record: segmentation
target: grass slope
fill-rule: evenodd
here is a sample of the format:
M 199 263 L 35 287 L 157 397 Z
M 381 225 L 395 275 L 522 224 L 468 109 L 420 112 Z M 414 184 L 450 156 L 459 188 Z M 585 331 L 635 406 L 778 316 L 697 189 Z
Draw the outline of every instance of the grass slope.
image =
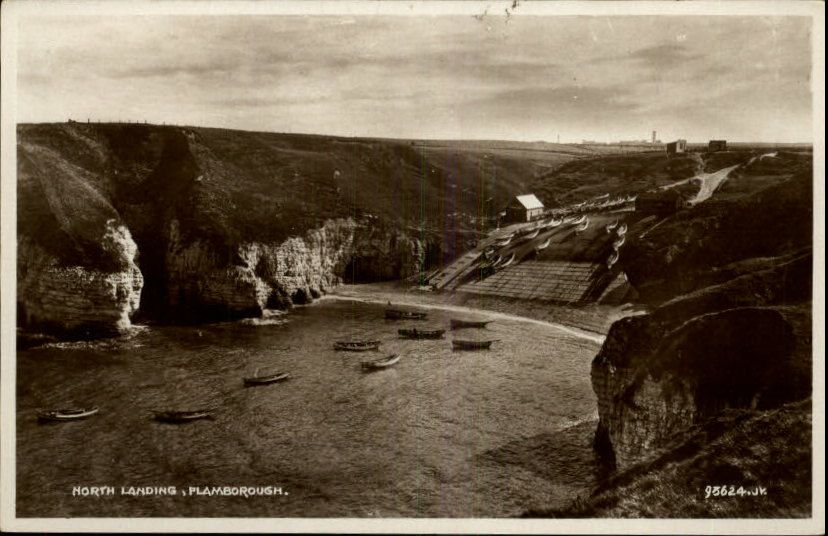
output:
M 587 499 L 578 499 L 566 508 L 552 510 L 537 510 L 525 513 L 526 517 L 584 518 L 591 517 L 698 518 L 793 518 L 810 516 L 811 492 L 811 400 L 807 399 L 771 411 L 729 410 L 680 434 L 669 445 L 646 460 L 616 475 L 602 484 Z M 768 489 L 764 496 L 744 496 L 706 497 L 706 486 L 724 486 L 753 490 L 757 485 Z
M 107 204 L 129 226 L 139 243 L 157 240 L 157 226 L 176 216 L 186 237 L 204 238 L 229 247 L 240 241 L 278 241 L 319 225 L 327 218 L 372 216 L 382 224 L 433 233 L 452 243 L 454 235 L 485 230 L 482 219 L 492 215 L 514 195 L 526 192 L 529 184 L 537 176 L 573 158 L 579 152 L 559 146 L 488 142 L 456 142 L 439 145 L 402 140 L 381 140 L 150 125 L 70 123 L 19 125 L 19 231 L 32 237 L 66 264 L 81 263 L 90 253 L 77 244 L 77 237 L 91 235 L 74 228 L 101 211 L 97 207 Z M 44 189 L 77 194 L 72 216 L 66 219 Z

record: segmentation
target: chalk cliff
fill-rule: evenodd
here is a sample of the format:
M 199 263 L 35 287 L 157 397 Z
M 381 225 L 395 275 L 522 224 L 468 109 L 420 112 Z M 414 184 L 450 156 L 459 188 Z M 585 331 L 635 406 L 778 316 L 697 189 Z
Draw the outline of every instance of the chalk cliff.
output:
M 122 334 L 129 330 L 132 315 L 139 309 L 143 278 L 134 260 L 136 249 L 126 228 L 120 226 L 107 236 L 117 235 L 118 241 L 104 240 L 103 247 L 117 247 L 128 246 L 130 250 L 121 250 L 127 257 L 123 266 L 113 272 L 82 266 L 60 266 L 57 259 L 27 239 L 21 239 L 18 243 L 18 272 L 17 287 L 19 324 L 72 337 L 92 337 Z
M 423 160 L 423 154 L 407 142 L 362 140 L 161 126 L 70 123 L 18 127 L 19 325 L 78 337 L 123 332 L 135 315 L 155 321 L 193 322 L 259 315 L 264 308 L 284 308 L 311 301 L 342 281 L 367 282 L 411 277 L 442 258 L 444 241 L 455 247 L 477 231 L 459 225 L 445 236 L 440 214 L 449 206 L 459 215 L 477 211 L 476 200 L 448 198 L 441 161 Z M 470 168 L 479 154 L 455 150 L 460 162 Z M 461 186 L 467 176 L 450 178 Z M 422 174 L 424 164 L 430 170 L 426 180 Z
M 596 448 L 608 464 L 623 469 L 641 461 L 671 440 L 675 435 L 732 407 L 764 411 L 811 395 L 811 301 L 812 287 L 810 155 L 786 155 L 788 165 L 778 166 L 776 180 L 768 180 L 768 169 L 744 170 L 724 192 L 717 192 L 710 204 L 669 217 L 649 234 L 642 228 L 632 228 L 621 260 L 633 283 L 652 308 L 650 313 L 621 319 L 613 325 L 592 366 L 592 383 L 598 399 L 599 423 L 595 438 Z

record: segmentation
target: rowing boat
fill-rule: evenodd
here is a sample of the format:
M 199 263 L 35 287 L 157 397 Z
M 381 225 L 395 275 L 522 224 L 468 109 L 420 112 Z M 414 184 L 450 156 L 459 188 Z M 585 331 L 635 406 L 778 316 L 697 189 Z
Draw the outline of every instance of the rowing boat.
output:
M 619 257 L 619 253 L 618 251 L 614 251 L 607 260 L 607 269 L 611 269 L 613 265 L 617 262 Z
M 184 423 L 202 419 L 213 419 L 212 413 L 213 409 L 195 409 L 197 410 L 169 411 L 154 411 L 154 419 L 161 422 L 170 423 Z
M 532 239 L 537 237 L 540 231 L 540 229 L 536 229 L 531 233 L 527 235 L 524 236 L 523 239 L 526 240 Z
M 73 408 L 59 409 L 43 411 L 38 413 L 38 420 L 43 421 L 51 421 L 53 422 L 85 419 L 99 412 L 99 408 L 96 406 L 89 408 Z
M 367 340 L 365 341 L 340 341 L 334 342 L 334 349 L 341 351 L 361 351 L 378 350 L 381 341 L 375 340 Z
M 550 237 L 542 244 L 536 247 L 535 250 L 537 252 L 542 250 L 546 248 L 550 245 L 551 241 L 551 237 Z
M 620 236 L 622 236 L 626 234 L 627 230 L 627 225 L 625 224 L 620 225 L 617 230 L 617 235 Z
M 390 367 L 397 363 L 400 359 L 401 356 L 397 354 L 393 354 L 386 357 L 379 359 L 370 361 L 362 362 L 361 365 L 364 370 L 378 370 Z
M 487 324 L 493 321 L 473 321 L 457 319 L 451 319 L 450 321 L 451 329 L 453 330 L 467 328 L 485 328 Z
M 576 232 L 582 232 L 586 230 L 589 226 L 590 221 L 587 218 L 584 222 L 575 229 Z
M 398 332 L 401 338 L 414 339 L 439 339 L 443 337 L 445 330 L 418 330 L 414 328 L 412 329 L 399 329 Z
M 514 235 L 510 235 L 509 237 L 504 240 L 499 241 L 494 243 L 494 246 L 498 247 L 502 247 L 508 245 L 511 241 Z
M 277 372 L 261 375 L 260 376 L 257 369 L 252 377 L 246 377 L 242 379 L 245 386 L 254 386 L 275 383 L 289 379 L 290 375 L 286 372 Z
M 385 318 L 395 320 L 422 320 L 427 318 L 427 313 L 424 312 L 408 311 L 397 309 L 385 309 Z
M 515 253 L 512 253 L 512 254 L 507 261 L 497 267 L 499 269 L 504 268 L 508 266 L 514 261 L 515 257 Z
M 617 220 L 613 222 L 607 225 L 606 224 L 606 229 L 607 233 L 611 233 L 618 225 L 619 224 L 618 220 Z
M 620 237 L 613 242 L 613 249 L 618 250 L 625 242 L 625 235 L 621 235 Z
M 452 340 L 453 350 L 472 350 L 489 349 L 493 342 L 497 342 L 497 340 L 474 341 L 470 340 L 460 340 L 456 339 Z

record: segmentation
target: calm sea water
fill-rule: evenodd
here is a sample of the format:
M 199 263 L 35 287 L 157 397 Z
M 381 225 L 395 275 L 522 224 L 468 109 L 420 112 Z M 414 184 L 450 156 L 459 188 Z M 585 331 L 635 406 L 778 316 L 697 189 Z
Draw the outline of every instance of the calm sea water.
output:
M 262 322 L 241 322 L 192 327 L 149 327 L 117 342 L 75 343 L 32 349 L 18 353 L 17 476 L 17 515 L 52 516 L 445 517 L 496 517 L 518 515 L 529 508 L 562 505 L 594 484 L 595 467 L 590 445 L 597 410 L 589 379 L 590 362 L 599 344 L 544 324 L 499 318 L 485 330 L 448 331 L 445 341 L 409 341 L 397 339 L 398 327 L 444 327 L 453 313 L 431 309 L 427 322 L 386 322 L 380 305 L 324 300 Z M 280 486 L 285 495 L 259 497 L 183 496 L 180 492 L 192 486 Z M 37 408 L 99 405 L 101 413 L 85 421 L 40 425 L 35 421 Z M 217 407 L 216 419 L 175 426 L 152 421 L 151 410 L 205 407 Z M 245 388 L 241 379 L 258 367 L 290 371 L 292 379 L 282 384 Z M 380 353 L 334 352 L 332 341 L 348 337 L 381 339 Z M 449 338 L 455 336 L 500 339 L 490 351 L 452 352 Z M 176 496 L 121 496 L 122 486 L 176 486 Z M 404 356 L 394 368 L 363 374 L 359 362 L 392 353 Z M 73 497 L 73 486 L 115 486 L 115 496 Z M 481 311 L 475 318 L 492 317 Z

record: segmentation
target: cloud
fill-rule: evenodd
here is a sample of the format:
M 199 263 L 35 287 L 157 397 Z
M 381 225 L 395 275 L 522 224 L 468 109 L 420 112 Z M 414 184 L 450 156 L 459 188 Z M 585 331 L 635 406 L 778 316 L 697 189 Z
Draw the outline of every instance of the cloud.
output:
M 18 116 L 25 121 L 63 120 L 68 117 L 132 117 L 177 123 L 269 130 L 392 137 L 450 137 L 546 139 L 563 130 L 572 138 L 640 137 L 666 123 L 682 138 L 704 137 L 719 124 L 733 137 L 748 139 L 774 131 L 809 134 L 810 21 L 794 17 L 512 17 L 508 25 L 499 20 L 485 26 L 471 17 L 391 17 L 361 16 L 183 16 L 36 18 L 20 22 Z M 692 109 L 717 111 L 698 122 Z
M 699 59 L 703 55 L 691 53 L 686 46 L 673 43 L 668 43 L 644 48 L 635 51 L 629 55 L 629 59 L 639 62 L 651 68 L 662 68 L 668 66 L 673 66 L 689 60 Z
M 601 65 L 609 63 L 627 62 L 642 67 L 657 70 L 673 67 L 679 67 L 689 61 L 696 60 L 703 57 L 701 54 L 693 53 L 686 46 L 675 43 L 663 43 L 638 49 L 627 53 L 613 54 L 595 58 L 590 63 Z

